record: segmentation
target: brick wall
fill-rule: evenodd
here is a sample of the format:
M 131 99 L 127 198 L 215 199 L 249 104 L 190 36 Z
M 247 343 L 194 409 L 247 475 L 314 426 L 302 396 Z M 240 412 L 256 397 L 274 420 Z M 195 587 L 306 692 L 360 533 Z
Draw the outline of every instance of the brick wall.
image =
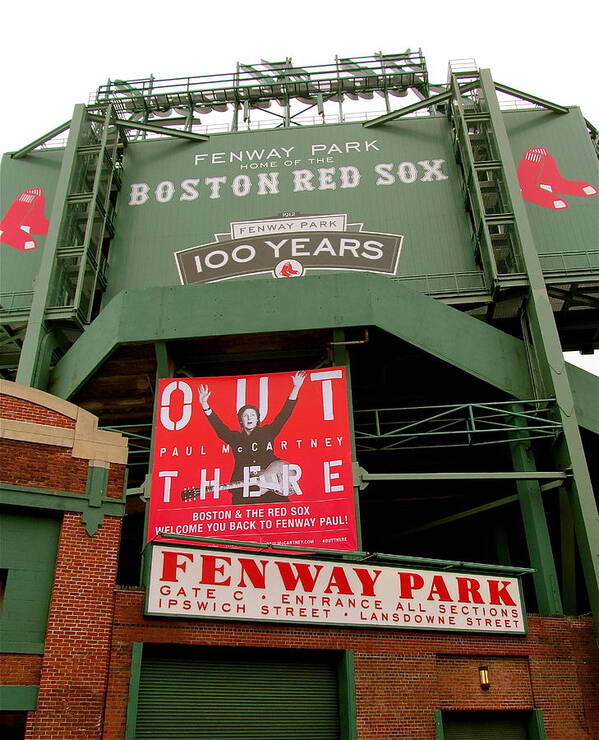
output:
M 26 737 L 29 740 L 46 738 L 50 740 L 92 740 L 101 736 L 101 731 L 111 635 L 118 547 L 121 523 L 120 518 L 107 517 L 94 538 L 87 535 L 78 515 L 66 513 L 63 519 L 59 544 L 54 585 L 49 616 L 37 711 L 30 713 Z
M 87 535 L 80 513 L 66 511 L 62 517 L 43 656 L 0 654 L 1 682 L 7 684 L 39 685 L 37 710 L 28 713 L 26 736 L 29 740 L 46 738 L 54 740 L 93 740 L 101 736 L 111 636 L 116 572 L 121 529 L 121 517 L 107 516 L 93 538 Z M 120 435 L 96 434 L 94 417 L 65 402 L 33 389 L 2 381 L 6 393 L 0 394 L 0 417 L 9 421 L 4 425 L 0 437 L 0 483 L 85 495 L 90 464 L 109 466 L 107 497 L 121 500 L 125 470 L 123 462 L 125 453 Z M 48 508 L 63 509 L 63 502 L 48 495 Z M 17 491 L 10 502 L 20 508 Z M 30 435 L 30 440 L 19 438 L 21 434 Z
M 2 452 L 0 458 L 0 482 L 15 485 L 66 491 L 76 493 L 85 493 L 89 464 L 87 460 L 73 458 L 69 449 L 65 448 L 15 440 L 3 439 L 2 444 Z
M 20 398 L 13 397 L 5 394 L 0 394 L 0 415 L 2 418 L 32 422 L 39 424 L 59 427 L 64 428 L 74 429 L 76 424 L 75 419 L 70 418 L 56 411 Z
M 0 684 L 7 685 L 38 685 L 41 671 L 42 657 L 38 655 L 6 654 L 0 654 Z
M 115 620 L 104 733 L 104 740 L 115 740 L 124 737 L 132 643 L 136 641 L 160 643 L 310 649 L 355 650 L 356 683 L 359 738 L 363 740 L 378 738 L 401 738 L 405 740 L 435 740 L 434 710 L 524 710 L 539 708 L 543 710 L 550 740 L 597 740 L 599 736 L 599 656 L 594 644 L 592 620 L 588 619 L 530 617 L 527 637 L 418 631 L 305 626 L 286 627 L 281 625 L 209 620 L 143 618 L 143 592 L 139 590 L 119 590 L 116 595 Z M 478 666 L 484 664 L 489 666 L 491 688 L 484 692 L 479 685 Z
M 44 656 L 0 655 L 3 683 L 40 685 L 37 711 L 29 713 L 26 740 L 119 740 L 124 737 L 133 642 L 246 647 L 353 650 L 355 654 L 359 738 L 401 738 L 405 740 L 434 740 L 434 710 L 522 710 L 542 708 L 551 740 L 597 740 L 599 736 L 599 660 L 590 619 L 530 617 L 527 637 L 317 626 L 286 627 L 276 624 L 153 618 L 143 618 L 143 591 L 114 588 L 121 520 L 108 516 L 94 537 L 87 536 L 79 514 L 65 513 L 62 523 Z M 84 493 L 89 460 L 73 458 L 68 448 L 3 438 L 1 482 Z M 3 416 L 53 426 L 72 427 L 73 420 L 39 404 L 5 398 Z M 119 464 L 110 466 L 108 496 L 120 499 L 125 468 Z M 491 689 L 482 692 L 478 682 L 478 665 L 489 666 Z

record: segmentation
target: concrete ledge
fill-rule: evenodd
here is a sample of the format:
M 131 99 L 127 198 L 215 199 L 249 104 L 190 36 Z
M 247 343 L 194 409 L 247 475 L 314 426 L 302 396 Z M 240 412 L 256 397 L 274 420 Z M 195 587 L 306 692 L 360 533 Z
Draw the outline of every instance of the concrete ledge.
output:
M 122 434 L 97 429 L 97 417 L 69 402 L 40 390 L 5 380 L 0 380 L 0 393 L 49 409 L 64 416 L 75 420 L 75 428 L 71 429 L 32 422 L 9 419 L 0 419 L 0 438 L 69 448 L 73 457 L 87 460 L 95 466 L 106 467 L 111 463 L 126 465 L 128 450 L 128 441 Z

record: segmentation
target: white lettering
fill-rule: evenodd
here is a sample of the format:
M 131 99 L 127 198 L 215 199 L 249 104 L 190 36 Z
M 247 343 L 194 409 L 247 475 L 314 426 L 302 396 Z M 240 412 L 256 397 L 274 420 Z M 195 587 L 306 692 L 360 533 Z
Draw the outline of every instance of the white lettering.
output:
M 249 176 L 245 175 L 238 175 L 233 179 L 232 184 L 232 188 L 233 194 L 239 197 L 244 197 L 250 192 L 251 188 L 251 180 Z
M 344 485 L 332 485 L 332 480 L 340 478 L 340 474 L 337 472 L 332 472 L 331 468 L 341 466 L 342 464 L 342 460 L 334 460 L 330 461 L 324 461 L 324 485 L 326 494 L 327 493 L 344 491 Z
M 293 188 L 294 192 L 307 191 L 312 191 L 316 188 L 310 182 L 314 176 L 310 170 L 296 170 L 292 172 L 293 178 Z
M 156 186 L 155 193 L 156 200 L 161 203 L 169 202 L 172 198 L 175 190 L 174 185 L 171 181 L 163 181 Z
M 418 175 L 417 170 L 415 166 L 412 162 L 402 162 L 398 167 L 398 174 L 400 179 L 403 183 L 410 184 L 416 181 Z
M 139 205 L 145 203 L 148 199 L 149 186 L 144 183 L 132 183 L 131 186 L 129 205 Z
M 251 261 L 255 256 L 256 253 L 254 247 L 250 245 L 239 245 L 233 249 L 232 254 L 232 260 L 239 263 L 243 263 Z M 248 250 L 248 255 L 243 259 L 240 255 L 241 250 Z
M 271 194 L 277 194 L 279 191 L 278 185 L 279 177 L 279 172 L 274 172 L 270 173 L 259 173 L 258 178 L 258 195 Z
M 160 420 L 164 428 L 170 430 L 181 430 L 187 425 L 191 418 L 192 408 L 192 400 L 193 396 L 191 388 L 185 381 L 171 381 L 165 387 L 162 393 L 160 403 Z M 183 401 L 180 418 L 177 420 L 172 420 L 170 416 L 170 406 L 172 394 L 177 390 L 183 392 Z
M 423 176 L 419 179 L 423 182 L 426 182 L 434 180 L 445 180 L 449 177 L 443 173 L 440 168 L 445 160 L 441 159 L 435 159 L 431 160 L 418 161 L 418 163 L 424 170 Z
M 181 201 L 193 201 L 199 197 L 199 193 L 196 188 L 199 182 L 199 178 L 194 178 L 190 179 L 182 180 L 181 187 L 183 191 L 179 199 Z
M 393 166 L 393 163 L 382 163 L 375 165 L 375 171 L 379 176 L 376 181 L 375 185 L 389 185 L 395 183 L 395 178 L 390 171 Z
M 172 478 L 178 477 L 178 471 L 160 471 L 157 476 L 164 479 L 163 496 L 163 502 L 170 502 L 171 482 Z
M 209 195 L 210 199 L 215 199 L 220 198 L 220 189 L 222 184 L 226 183 L 227 178 L 223 176 L 224 177 L 213 177 L 205 178 L 205 184 L 210 187 L 210 193 Z
M 322 381 L 323 420 L 331 420 L 335 419 L 333 405 L 332 379 L 342 378 L 342 370 L 330 370 L 328 371 L 319 371 L 311 373 L 310 380 L 313 381 Z
M 348 188 L 353 188 L 357 187 L 360 181 L 361 177 L 360 171 L 356 167 L 350 166 L 345 167 L 341 167 L 339 168 L 341 175 L 341 188 L 345 189 Z
M 319 171 L 319 190 L 332 190 L 336 189 L 336 185 L 333 180 L 333 176 L 335 173 L 335 168 L 320 168 Z

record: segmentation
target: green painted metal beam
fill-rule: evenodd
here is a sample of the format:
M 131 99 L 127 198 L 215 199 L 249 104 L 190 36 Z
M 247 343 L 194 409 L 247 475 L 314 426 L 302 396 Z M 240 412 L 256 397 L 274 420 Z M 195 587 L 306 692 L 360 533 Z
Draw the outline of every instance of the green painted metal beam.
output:
M 69 120 L 53 129 L 19 150 L 11 154 L 11 159 L 17 159 L 21 158 L 31 151 L 35 149 L 39 146 L 50 140 L 59 134 L 67 130 L 71 124 L 71 118 Z
M 505 472 L 446 472 L 424 473 L 372 473 L 362 472 L 363 481 L 435 481 L 458 480 L 502 480 L 511 481 L 534 480 L 564 480 L 568 478 L 568 474 L 560 471 L 509 471 Z
M 159 126 L 147 123 L 143 123 L 136 121 L 132 121 L 115 118 L 110 122 L 114 125 L 126 129 L 134 129 L 159 134 L 164 136 L 166 135 L 191 141 L 200 142 L 209 141 L 209 136 L 185 131 L 164 126 Z M 104 123 L 104 117 L 90 114 L 88 116 L 88 120 Z
M 358 464 L 356 446 L 354 411 L 352 391 L 350 357 L 346 344 L 346 334 L 344 328 L 336 328 L 333 332 L 332 355 L 333 364 L 336 366 L 344 366 L 346 371 L 347 395 L 349 418 L 352 464 L 355 469 Z M 357 523 L 357 546 L 360 550 L 362 546 L 362 531 L 360 509 L 360 498 L 359 500 L 360 487 L 354 479 L 354 506 L 355 520 Z
M 339 664 L 338 671 L 338 677 L 340 704 L 340 730 L 341 740 L 354 740 L 358 737 L 357 716 L 354 650 L 345 650 Z
M 569 113 L 569 108 L 551 102 L 533 95 L 494 81 L 495 89 L 528 102 L 530 102 L 556 112 L 563 113 Z
M 382 276 L 358 274 L 333 274 L 306 277 L 295 281 L 240 281 L 201 286 L 182 286 L 122 292 L 113 299 L 56 366 L 50 392 L 65 398 L 71 397 L 119 344 L 126 343 L 185 339 L 189 338 L 360 326 L 375 326 L 520 399 L 530 398 L 532 393 L 524 347 L 521 341 L 484 323 Z
M 176 540 L 195 544 L 200 546 L 204 545 L 218 547 L 224 544 L 236 549 L 254 548 L 264 552 L 266 548 L 275 551 L 292 551 L 296 557 L 312 557 L 316 555 L 323 559 L 343 560 L 361 562 L 397 562 L 423 565 L 423 567 L 436 568 L 440 566 L 446 569 L 464 569 L 480 571 L 521 575 L 533 573 L 533 569 L 529 568 L 463 561 L 459 561 L 376 552 L 323 550 L 314 548 L 258 542 L 244 541 L 237 541 L 219 538 L 204 537 L 191 535 L 177 535 Z M 173 533 L 160 533 L 156 535 L 168 541 L 174 540 Z M 160 543 L 154 541 L 146 544 L 146 549 Z
M 139 699 L 139 688 L 143 654 L 143 642 L 134 642 L 132 647 L 129 688 L 127 706 L 125 740 L 135 740 L 137 734 L 136 730 L 138 705 Z
M 50 227 L 43 251 L 21 354 L 16 379 L 18 383 L 34 387 L 43 388 L 46 382 L 46 374 L 49 363 L 50 349 L 47 345 L 50 335 L 50 330 L 46 325 L 44 319 L 56 256 L 60 231 L 67 204 L 68 189 L 77 154 L 77 144 L 86 116 L 84 105 L 76 105 L 72 119 L 69 135 L 60 170 L 50 220 Z
M 76 512 L 86 513 L 92 507 L 104 515 L 124 517 L 125 502 L 121 500 L 101 496 L 90 503 L 90 498 L 86 495 L 54 490 L 20 486 L 0 484 L 0 504 L 13 506 L 37 508 L 48 510 Z
M 435 710 L 434 716 L 435 724 L 435 740 L 445 740 L 445 734 L 443 724 L 443 714 L 441 710 Z
M 576 605 L 577 601 L 576 572 L 576 546 L 574 526 L 571 509 L 569 502 L 567 491 L 562 489 L 559 493 L 560 515 L 560 538 L 562 590 L 564 609 L 566 614 L 575 615 L 577 611 Z
M 372 128 L 392 121 L 415 112 L 424 108 L 433 106 L 448 100 L 453 96 L 453 91 L 448 91 L 427 98 L 418 102 L 367 121 L 361 125 L 365 128 Z M 478 82 L 470 82 L 459 87 L 460 93 L 465 93 L 473 89 L 478 86 Z
M 170 357 L 168 347 L 166 341 L 156 341 L 154 344 L 154 351 L 156 362 L 156 367 L 152 415 L 152 419 L 156 418 L 158 403 L 158 388 L 160 380 L 172 377 L 174 365 Z M 140 571 L 140 583 L 147 587 L 149 584 L 150 560 L 147 556 L 146 548 L 142 546 L 141 552 Z M 149 511 L 149 506 L 145 505 L 144 510 L 143 539 L 144 544 L 148 541 Z M 153 460 L 156 428 L 152 423 L 148 454 L 149 460 Z M 145 485 L 149 486 L 149 472 L 145 480 Z
M 556 569 L 539 482 L 534 480 L 518 480 L 516 484 L 531 566 L 536 570 L 533 578 L 539 612 L 544 615 L 563 615 L 563 610 Z M 522 405 L 514 404 L 513 426 L 520 430 L 508 433 L 514 441 L 510 443 L 510 450 L 514 467 L 520 470 L 536 472 L 536 465 L 529 441 L 523 439 L 526 435 L 527 421 L 522 416 Z
M 599 435 L 599 377 L 583 369 L 566 362 L 566 368 L 567 374 L 574 396 L 576 413 L 580 426 L 593 432 Z
M 521 247 L 521 258 L 529 284 L 522 320 L 530 337 L 529 346 L 531 360 L 536 357 L 535 384 L 543 395 L 555 396 L 560 421 L 563 431 L 555 446 L 555 461 L 560 468 L 573 470 L 566 487 L 573 515 L 578 548 L 591 608 L 597 629 L 599 629 L 599 559 L 596 554 L 599 541 L 599 516 L 579 428 L 575 405 L 551 304 L 547 292 L 538 252 L 532 233 L 524 201 L 521 197 L 515 164 L 503 116 L 500 109 L 490 71 L 484 68 L 480 73 L 480 85 L 483 98 L 487 106 L 499 155 L 502 162 L 506 190 L 511 203 Z

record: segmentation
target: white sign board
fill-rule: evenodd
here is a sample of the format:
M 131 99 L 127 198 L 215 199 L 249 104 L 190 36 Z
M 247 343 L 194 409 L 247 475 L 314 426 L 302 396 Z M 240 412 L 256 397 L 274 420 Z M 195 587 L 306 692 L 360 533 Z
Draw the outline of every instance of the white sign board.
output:
M 433 629 L 500 633 L 525 634 L 526 627 L 518 579 L 494 575 L 421 570 L 383 565 L 368 565 L 357 562 L 345 563 L 281 556 L 154 544 L 152 552 L 150 579 L 147 595 L 146 613 L 150 615 L 343 625 L 350 626 Z

